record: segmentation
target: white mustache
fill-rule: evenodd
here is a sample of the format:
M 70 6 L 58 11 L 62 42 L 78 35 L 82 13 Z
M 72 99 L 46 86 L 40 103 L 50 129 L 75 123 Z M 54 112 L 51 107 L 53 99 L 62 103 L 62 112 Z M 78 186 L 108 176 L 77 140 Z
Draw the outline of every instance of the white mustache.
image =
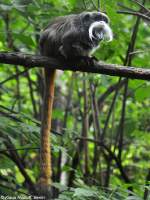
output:
M 104 39 L 104 38 L 108 39 L 108 43 L 109 42 L 113 40 L 113 34 L 111 29 L 107 23 L 103 21 L 97 21 L 95 22 L 94 22 L 90 25 L 89 30 L 89 37 L 92 41 L 93 38 L 97 38 L 93 35 L 93 29 L 96 28 L 101 28 L 102 30 L 101 32 L 96 34 L 96 36 L 100 39 Z

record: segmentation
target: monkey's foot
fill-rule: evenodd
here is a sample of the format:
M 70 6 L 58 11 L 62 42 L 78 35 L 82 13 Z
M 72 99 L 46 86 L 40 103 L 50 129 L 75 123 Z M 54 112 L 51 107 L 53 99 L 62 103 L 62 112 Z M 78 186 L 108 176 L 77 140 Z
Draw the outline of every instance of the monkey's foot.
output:
M 78 57 L 70 58 L 66 59 L 65 57 L 61 57 L 58 59 L 62 61 L 60 62 L 67 64 L 72 65 L 80 63 L 80 65 L 86 66 L 85 65 L 89 66 L 93 66 L 95 63 L 96 62 L 98 61 L 96 57 L 81 56 L 76 56 Z
M 96 57 L 90 57 L 84 56 L 86 57 L 81 57 L 80 59 L 82 64 L 83 61 L 84 66 L 86 64 L 88 66 L 95 65 L 93 64 L 97 61 Z
M 95 61 L 98 62 L 98 59 L 94 56 L 90 57 Z

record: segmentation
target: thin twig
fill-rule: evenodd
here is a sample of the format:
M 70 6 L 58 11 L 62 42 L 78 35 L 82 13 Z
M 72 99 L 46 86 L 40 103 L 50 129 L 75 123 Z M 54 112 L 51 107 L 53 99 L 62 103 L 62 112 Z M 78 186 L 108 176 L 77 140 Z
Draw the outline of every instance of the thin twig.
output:
M 142 4 L 138 1 L 136 0 L 130 0 L 132 1 L 139 5 L 139 6 L 145 10 L 149 13 L 150 13 L 150 10 L 148 9 Z
M 6 152 L 9 151 L 18 151 L 31 150 L 38 150 L 41 148 L 37 147 L 27 147 L 23 148 L 18 148 L 4 149 L 0 149 L 0 153 Z
M 92 0 L 90 0 L 95 10 L 96 9 L 97 11 L 97 7 L 94 1 Z
M 102 140 L 103 140 L 107 130 L 109 122 L 109 120 L 111 116 L 115 103 L 118 95 L 119 90 L 119 86 L 118 89 L 116 89 L 113 99 L 111 103 L 111 105 L 106 118 L 103 131 L 102 134 Z M 120 79 L 118 83 L 118 85 L 120 85 L 121 79 Z
M 98 11 L 102 10 L 101 9 L 101 7 L 100 0 L 98 0 Z
M 87 8 L 85 0 L 83 0 L 83 4 L 85 8 L 86 11 L 87 9 Z
M 128 11 L 134 12 L 134 10 L 124 5 L 123 3 L 119 2 L 118 1 L 117 5 L 122 8 L 126 9 Z
M 128 14 L 138 16 L 146 20 L 150 21 L 150 17 L 147 16 L 139 12 L 134 11 L 136 12 L 128 11 L 124 11 L 121 10 L 117 11 L 117 13 L 122 14 Z
M 86 140 L 90 142 L 95 143 L 104 148 L 112 159 L 114 159 L 117 165 L 121 175 L 122 175 L 123 178 L 126 183 L 130 183 L 131 182 L 125 172 L 123 168 L 122 164 L 117 157 L 111 150 L 112 149 L 110 149 L 103 143 L 97 140 L 94 140 L 90 138 L 77 137 L 76 140 Z
M 21 75 L 22 75 L 27 72 L 30 68 L 26 69 L 22 71 L 15 74 L 14 74 L 6 79 L 0 82 L 0 86 L 9 81 L 16 78 Z
M 33 87 L 32 82 L 30 75 L 30 74 L 27 70 L 26 75 L 28 81 L 29 89 L 29 91 L 30 95 L 33 108 L 34 114 L 35 119 L 38 115 L 36 104 L 36 100 L 35 99 Z
M 1 108 L 8 111 L 9 112 L 11 113 L 8 113 L 4 111 L 1 111 L 0 109 L 0 114 L 3 116 L 10 118 L 18 122 L 24 123 L 23 120 L 20 119 L 20 116 L 16 117 L 18 116 L 11 115 L 13 114 L 18 115 L 20 114 L 16 112 L 11 110 L 12 109 L 9 109 L 1 105 L 0 104 L 0 108 Z M 25 115 L 23 115 L 23 117 L 29 120 L 34 123 L 39 127 L 41 126 L 41 123 L 30 118 Z M 62 136 L 62 134 L 52 129 L 51 130 L 52 133 L 57 135 Z
M 142 53 L 146 53 L 150 51 L 150 49 L 145 49 L 147 50 L 138 50 L 130 53 L 130 55 L 141 54 Z

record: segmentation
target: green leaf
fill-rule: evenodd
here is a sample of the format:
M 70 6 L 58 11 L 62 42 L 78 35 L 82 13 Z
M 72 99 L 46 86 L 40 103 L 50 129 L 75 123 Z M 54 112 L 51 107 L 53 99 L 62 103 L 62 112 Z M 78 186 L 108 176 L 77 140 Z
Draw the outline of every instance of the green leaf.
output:
M 10 11 L 13 7 L 10 5 L 0 4 L 0 10 L 6 11 Z
M 25 179 L 21 173 L 20 172 L 18 168 L 16 168 L 16 175 L 15 176 L 18 183 L 22 184 L 23 183 Z
M 150 86 L 146 86 L 148 87 L 143 87 L 139 89 L 135 92 L 135 96 L 138 101 L 142 101 L 145 100 L 145 99 L 150 97 Z
M 76 188 L 73 196 L 76 197 L 93 197 L 97 196 L 97 192 L 93 191 L 89 189 L 80 188 Z
M 52 184 L 53 186 L 61 191 L 67 190 L 68 188 L 68 187 L 56 182 L 53 182 Z

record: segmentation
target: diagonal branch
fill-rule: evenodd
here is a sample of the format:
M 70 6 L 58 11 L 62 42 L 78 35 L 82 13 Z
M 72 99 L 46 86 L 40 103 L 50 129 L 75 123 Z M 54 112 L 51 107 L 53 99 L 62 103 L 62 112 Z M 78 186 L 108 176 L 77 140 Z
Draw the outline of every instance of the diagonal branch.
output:
M 130 11 L 121 10 L 117 11 L 117 13 L 122 14 L 126 14 L 138 16 L 146 20 L 150 21 L 150 17 L 139 12 L 135 11 Z
M 1 52 L 0 55 L 0 63 L 24 66 L 29 68 L 34 67 L 45 67 L 51 69 L 68 70 L 73 71 L 77 71 L 102 74 L 113 76 L 116 76 L 129 78 L 133 79 L 150 80 L 150 69 L 137 68 L 133 67 L 128 67 L 115 64 L 108 64 L 94 61 L 92 65 L 87 65 L 87 63 L 82 61 L 78 61 L 75 63 L 66 63 L 60 62 L 56 59 L 42 56 L 25 54 L 21 53 L 7 53 Z
M 115 154 L 115 153 L 112 152 L 111 149 L 108 148 L 107 145 L 106 145 L 103 143 L 97 140 L 94 140 L 90 138 L 81 137 L 77 137 L 76 140 L 87 140 L 89 142 L 95 143 L 103 148 L 116 163 L 120 172 L 120 173 L 122 177 L 126 183 L 130 183 L 131 182 L 126 174 L 122 165 L 122 164 L 118 158 Z

